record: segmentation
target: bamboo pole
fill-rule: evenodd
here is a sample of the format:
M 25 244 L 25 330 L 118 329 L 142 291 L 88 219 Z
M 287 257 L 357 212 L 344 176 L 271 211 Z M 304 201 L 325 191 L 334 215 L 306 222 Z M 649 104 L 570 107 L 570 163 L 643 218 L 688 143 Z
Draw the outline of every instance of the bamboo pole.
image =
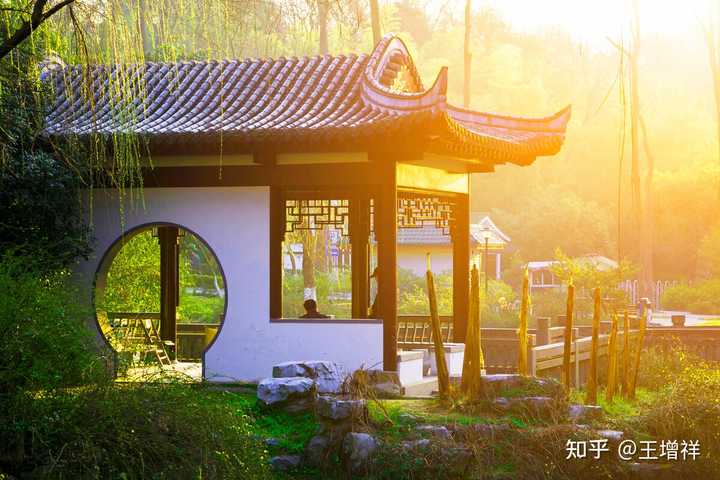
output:
M 597 403 L 597 385 L 598 363 L 598 352 L 601 306 L 601 301 L 600 288 L 595 288 L 594 293 L 594 308 L 592 328 L 591 353 L 590 360 L 590 370 L 588 379 L 586 400 L 586 404 L 593 405 Z
M 628 399 L 634 399 L 638 374 L 639 372 L 641 356 L 644 340 L 646 325 L 646 306 L 643 302 L 639 321 L 640 322 L 638 339 L 636 347 L 636 352 L 632 375 L 630 378 L 630 383 L 628 391 Z
M 524 273 L 523 281 L 521 306 L 519 324 L 518 337 L 519 341 L 518 346 L 518 373 L 521 375 L 528 375 L 528 360 L 527 356 L 528 340 L 528 314 L 530 297 L 529 294 L 529 285 L 528 270 L 526 266 Z
M 571 358 L 572 336 L 574 301 L 574 286 L 571 280 L 568 286 L 566 310 L 566 322 L 564 334 L 563 367 L 563 384 L 566 390 L 569 391 L 571 386 Z
M 430 255 L 428 252 L 427 257 L 427 272 L 426 274 L 431 323 L 438 376 L 439 391 L 441 398 L 447 398 L 450 389 L 448 369 L 444 353 L 444 349 L 441 332 L 433 274 L 431 270 Z
M 480 306 L 480 300 L 479 277 L 477 266 L 473 265 L 471 272 L 470 302 L 469 309 L 469 319 L 467 328 L 461 387 L 463 392 L 471 398 L 477 397 L 481 390 L 482 384 L 480 377 L 484 362 L 481 345 L 481 336 L 480 323 L 481 319 Z
M 630 370 L 630 341 L 629 314 L 627 310 L 625 310 L 623 324 L 623 348 L 622 369 L 623 375 L 622 386 L 623 396 L 627 398 L 628 397 Z
M 606 402 L 612 402 L 615 395 L 617 380 L 617 344 L 618 322 L 617 315 L 613 315 L 608 348 L 608 374 L 606 392 Z

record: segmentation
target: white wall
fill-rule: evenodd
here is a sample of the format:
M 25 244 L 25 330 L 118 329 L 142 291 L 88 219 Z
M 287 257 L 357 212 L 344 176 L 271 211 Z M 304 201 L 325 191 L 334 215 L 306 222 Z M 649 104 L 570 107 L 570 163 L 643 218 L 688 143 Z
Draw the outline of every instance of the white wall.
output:
M 205 355 L 205 376 L 208 380 L 223 381 L 236 380 L 253 381 L 270 375 L 273 364 L 285 361 L 318 359 L 337 361 L 350 370 L 361 366 L 381 368 L 382 352 L 382 324 L 330 322 L 324 324 L 270 323 L 269 314 L 269 187 L 213 187 L 209 188 L 168 188 L 144 189 L 144 209 L 138 201 L 135 207 L 127 206 L 124 219 L 126 231 L 143 224 L 158 222 L 175 223 L 192 231 L 201 237 L 215 253 L 225 274 L 228 304 L 225 321 L 218 336 Z M 115 192 L 99 191 L 94 194 L 93 221 L 96 240 L 94 256 L 78 268 L 89 285 L 104 253 L 121 234 L 120 208 Z
M 431 263 L 432 269 L 435 275 L 452 271 L 452 245 L 414 245 L 402 244 L 397 246 L 397 259 L 398 267 L 410 270 L 416 275 L 420 277 L 424 277 L 427 270 L 427 253 L 431 253 Z

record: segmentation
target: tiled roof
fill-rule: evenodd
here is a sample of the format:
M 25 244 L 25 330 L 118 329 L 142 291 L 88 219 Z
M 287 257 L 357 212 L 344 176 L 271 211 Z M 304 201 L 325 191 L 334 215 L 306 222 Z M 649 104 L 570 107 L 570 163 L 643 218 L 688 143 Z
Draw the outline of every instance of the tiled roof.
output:
M 265 143 L 298 145 L 315 144 L 361 145 L 367 147 L 380 140 L 411 140 L 426 151 L 472 159 L 468 167 L 509 162 L 528 165 L 538 156 L 556 154 L 561 147 L 570 113 L 569 107 L 546 119 L 526 119 L 467 111 L 446 104 L 447 68 L 442 68 L 432 87 L 425 89 L 404 43 L 397 37 L 388 35 L 378 44 L 371 54 L 269 59 L 258 59 L 117 65 L 71 66 L 52 69 L 45 77 L 54 87 L 57 98 L 46 119 L 46 135 L 137 134 L 146 136 L 155 144 L 187 144 L 220 139 L 230 149 L 235 145 L 250 148 Z
M 426 225 L 419 228 L 399 228 L 397 234 L 397 240 L 398 244 L 411 245 L 442 245 L 451 243 L 451 236 L 446 232 L 444 234 L 442 229 L 431 225 Z M 492 249 L 502 249 L 511 239 L 496 227 L 489 217 L 484 217 L 480 223 L 470 225 L 470 241 L 471 245 L 482 246 L 484 242 L 483 230 L 488 229 L 490 233 L 488 244 Z M 493 227 L 488 227 L 490 223 Z

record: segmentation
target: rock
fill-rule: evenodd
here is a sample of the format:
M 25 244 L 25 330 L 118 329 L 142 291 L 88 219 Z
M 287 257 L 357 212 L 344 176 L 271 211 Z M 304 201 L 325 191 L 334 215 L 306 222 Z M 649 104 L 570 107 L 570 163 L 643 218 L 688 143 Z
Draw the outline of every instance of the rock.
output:
M 513 398 L 499 397 L 493 400 L 493 406 L 499 410 L 505 412 L 516 412 L 527 413 L 535 416 L 544 417 L 553 417 L 557 412 L 558 403 L 555 398 L 547 397 L 537 396 L 535 397 L 517 397 Z
M 301 377 L 308 378 L 315 380 L 317 391 L 320 393 L 341 393 L 345 375 L 343 375 L 342 370 L 335 362 L 327 361 L 316 361 L 293 361 L 281 363 L 273 366 L 273 378 Z
M 475 424 L 468 427 L 473 431 L 477 433 L 482 436 L 487 437 L 493 438 L 500 434 L 504 433 L 512 429 L 509 424 Z
M 594 405 L 584 405 L 574 404 L 569 406 L 568 411 L 568 416 L 573 423 L 592 423 L 593 421 L 602 420 L 604 413 L 601 406 Z
M 372 387 L 373 393 L 379 398 L 396 398 L 402 396 L 402 387 L 398 384 L 391 382 L 381 382 L 383 383 L 374 384 Z
M 258 385 L 257 396 L 263 405 L 270 407 L 280 407 L 289 412 L 298 412 L 308 410 L 312 408 L 314 397 L 314 384 L 312 380 L 305 378 L 269 378 L 261 381 Z
M 451 434 L 447 427 L 439 425 L 421 425 L 416 427 L 416 429 L 418 432 L 440 438 L 449 439 L 451 436 Z
M 296 468 L 300 465 L 301 461 L 301 457 L 298 455 L 283 455 L 270 458 L 269 462 L 273 469 L 280 471 L 287 471 Z
M 493 374 L 481 376 L 484 394 L 489 397 L 499 397 L 506 393 L 519 390 L 527 395 L 546 396 L 556 398 L 560 398 L 565 394 L 562 385 L 557 381 L 551 378 L 529 377 L 516 374 Z
M 611 441 L 616 441 L 618 442 L 624 439 L 624 432 L 615 430 L 606 429 L 604 430 L 598 430 L 597 433 L 601 438 L 607 439 Z
M 316 412 L 319 417 L 334 421 L 350 420 L 357 421 L 366 421 L 368 417 L 368 410 L 366 400 L 345 400 L 327 396 L 319 396 L 316 402 Z
M 268 438 L 264 440 L 264 444 L 268 447 L 279 447 L 280 445 L 280 443 L 278 439 L 274 438 Z
M 341 459 L 344 466 L 351 474 L 358 475 L 366 473 L 372 456 L 378 447 L 378 441 L 372 436 L 365 433 L 360 433 L 350 432 L 345 437 L 343 441 L 341 453 Z
M 305 459 L 309 465 L 316 467 L 322 466 L 327 459 L 328 453 L 331 447 L 331 443 L 329 438 L 323 435 L 317 435 L 312 437 L 306 446 L 305 451 Z
M 402 413 L 399 415 L 399 419 L 404 422 L 409 423 L 415 423 L 419 420 L 418 419 L 415 415 L 408 413 Z
M 418 450 L 427 449 L 431 445 L 431 441 L 428 439 L 418 439 L 420 440 L 409 441 L 405 441 L 401 443 L 402 448 L 406 450 Z

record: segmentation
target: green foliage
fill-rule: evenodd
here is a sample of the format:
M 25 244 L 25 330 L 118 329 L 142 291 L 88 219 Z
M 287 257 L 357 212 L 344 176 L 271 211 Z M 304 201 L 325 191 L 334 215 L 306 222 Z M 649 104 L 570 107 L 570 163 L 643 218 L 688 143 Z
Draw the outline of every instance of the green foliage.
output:
M 0 251 L 13 251 L 18 254 L 36 258 L 35 266 L 47 272 L 72 266 L 78 258 L 86 257 L 90 252 L 90 232 L 84 221 L 80 193 L 81 182 L 77 175 L 57 159 L 57 155 L 38 140 L 36 111 L 42 110 L 41 93 L 31 81 L 20 76 L 15 78 L 14 89 L 3 91 L 0 87 L 0 220 Z M 0 75 L 7 76 L 4 64 L 0 63 Z
M 137 479 L 151 478 L 164 479 L 182 478 L 213 479 L 236 478 L 261 479 L 269 477 L 265 452 L 259 440 L 252 436 L 254 426 L 246 410 L 234 408 L 223 395 L 182 384 L 170 383 L 151 385 L 142 384 L 90 387 L 53 396 L 28 397 L 22 406 L 17 404 L 7 411 L 0 409 L 0 436 L 7 441 L 0 443 L 4 458 L 18 446 L 21 452 L 6 468 L 9 473 L 37 478 L 114 478 Z
M 160 312 L 160 248 L 157 239 L 153 237 L 151 230 L 146 230 L 130 237 L 122 246 L 113 260 L 108 272 L 104 291 L 97 292 L 96 305 L 99 309 L 109 312 Z M 201 240 L 188 231 L 180 240 L 179 270 L 180 276 L 180 290 L 179 323 L 203 323 L 218 324 L 225 307 L 223 279 L 215 257 Z
M 7 256 L 0 258 L 0 330 L 2 337 L 0 344 L 0 400 L 5 396 L 12 397 L 23 391 L 49 390 L 72 385 L 79 385 L 103 377 L 104 367 L 92 347 L 93 337 L 85 323 L 91 316 L 90 312 L 82 307 L 78 299 L 82 297 L 71 283 L 67 274 L 63 272 L 41 276 L 37 274 L 31 259 Z
M 712 279 L 690 284 L 683 283 L 671 286 L 664 290 L 662 296 L 661 303 L 664 309 L 672 310 L 687 311 L 700 314 L 717 314 L 720 310 L 720 279 Z
M 316 271 L 314 276 L 318 307 L 319 312 L 328 315 L 333 315 L 337 318 L 352 318 L 352 307 L 350 295 L 351 289 L 351 271 L 330 272 Z M 297 318 L 305 313 L 303 308 L 304 296 L 304 281 L 302 273 L 294 273 L 285 271 L 283 278 L 283 316 L 289 318 Z
M 687 440 L 699 440 L 702 461 L 693 461 L 682 462 L 682 473 L 678 478 L 714 476 L 720 466 L 720 460 L 715 453 L 720 450 L 720 370 L 713 364 L 697 363 L 683 370 L 679 375 L 673 377 L 672 382 L 662 389 L 656 400 L 639 418 L 638 424 L 652 439 Z

